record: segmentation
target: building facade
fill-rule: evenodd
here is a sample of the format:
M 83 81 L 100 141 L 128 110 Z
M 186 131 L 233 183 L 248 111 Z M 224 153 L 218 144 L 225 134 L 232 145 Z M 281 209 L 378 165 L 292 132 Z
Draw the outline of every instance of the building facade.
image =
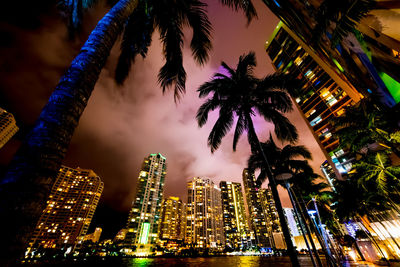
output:
M 226 246 L 232 249 L 239 250 L 243 249 L 250 246 L 249 234 L 249 229 L 248 224 L 242 191 L 241 183 L 221 181 L 220 183 L 223 217 L 224 228 L 225 236 L 225 240 Z
M 18 130 L 19 129 L 16 124 L 16 122 L 13 115 L 10 113 L 0 108 L 0 148 L 2 148 L 12 137 Z
M 368 95 L 371 93 L 379 93 L 382 102 L 389 106 L 393 106 L 400 102 L 400 76 L 398 71 L 400 46 L 400 24 L 398 20 L 400 13 L 400 1 L 378 0 L 376 4 L 366 17 L 358 23 L 357 27 L 358 33 L 354 34 L 350 34 L 339 44 L 333 48 L 330 45 L 329 39 L 331 39 L 331 28 L 322 36 L 321 41 L 313 49 L 324 62 L 328 64 L 339 74 L 345 76 L 350 83 L 356 87 L 358 91 L 364 95 Z M 313 36 L 313 28 L 316 24 L 316 14 L 323 0 L 304 1 L 290 0 L 264 0 L 264 2 L 275 15 L 303 41 L 309 44 Z
M 264 189 L 260 189 L 260 193 L 261 203 L 263 208 L 263 212 L 265 219 L 268 235 L 272 247 L 282 248 L 279 244 L 283 243 L 275 238 L 281 238 L 282 234 L 281 225 L 280 226 L 279 216 L 275 204 L 271 190 L 266 188 L 262 188 Z
M 249 215 L 249 224 L 250 228 L 254 233 L 255 238 L 254 245 L 261 247 L 272 247 L 272 245 L 268 231 L 267 225 L 264 214 L 261 198 L 259 185 L 257 185 L 256 179 L 253 173 L 249 173 L 248 169 L 244 169 L 242 175 L 245 192 Z
M 346 156 L 346 152 L 339 148 L 339 141 L 332 134 L 332 126 L 329 120 L 344 113 L 344 109 L 348 106 L 356 103 L 363 97 L 342 74 L 338 73 L 332 66 L 328 64 L 317 54 L 291 30 L 284 24 L 280 22 L 266 45 L 266 50 L 276 70 L 282 72 L 291 74 L 299 80 L 301 91 L 296 93 L 298 96 L 295 100 L 298 108 L 324 153 L 336 174 L 340 178 L 342 173 L 346 173 L 351 167 L 351 157 Z
M 221 196 L 221 189 L 216 186 L 210 179 L 206 178 L 195 177 L 188 182 L 187 222 L 186 235 L 185 241 L 188 246 L 199 249 L 204 249 L 208 248 L 220 250 L 225 249 L 225 241 L 222 215 Z
M 161 218 L 158 235 L 159 239 L 159 244 L 165 248 L 168 248 L 173 250 L 177 250 L 178 246 L 183 242 L 185 238 L 186 222 L 186 204 L 181 201 L 178 197 L 173 197 L 171 196 L 163 200 L 161 211 Z
M 151 154 L 147 157 L 144 160 L 139 174 L 135 197 L 133 201 L 132 208 L 130 212 L 126 228 L 127 232 L 125 237 L 124 246 L 133 253 L 136 250 L 140 250 L 144 253 L 150 252 L 156 244 L 158 236 L 158 231 L 160 219 L 161 206 L 163 195 L 164 181 L 166 173 L 166 158 L 159 153 L 157 154 Z
M 83 237 L 86 234 L 102 193 L 104 185 L 100 178 L 91 170 L 76 168 L 77 169 L 62 166 L 55 182 L 53 186 L 47 202 L 47 206 L 44 210 L 39 220 L 30 242 L 28 250 L 28 254 L 34 255 L 39 249 L 66 249 L 70 248 L 74 249 L 78 243 Z

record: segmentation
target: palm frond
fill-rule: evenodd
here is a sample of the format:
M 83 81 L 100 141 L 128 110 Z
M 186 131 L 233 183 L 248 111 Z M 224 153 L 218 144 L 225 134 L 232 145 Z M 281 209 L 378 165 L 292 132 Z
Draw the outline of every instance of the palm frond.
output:
M 231 128 L 233 123 L 233 115 L 232 111 L 221 108 L 219 117 L 211 131 L 210 134 L 208 138 L 208 145 L 211 149 L 211 151 L 213 154 L 217 148 L 221 145 L 222 139 L 228 132 Z
M 284 113 L 289 112 L 293 110 L 293 106 L 291 100 L 289 96 L 286 92 L 278 90 L 274 90 L 260 91 L 257 90 L 256 95 L 255 93 L 256 97 L 261 101 L 257 101 L 256 105 L 258 110 L 268 110 L 273 109 Z
M 282 90 L 291 94 L 300 90 L 299 85 L 300 84 L 299 80 L 290 75 L 278 72 L 264 77 L 257 88 L 261 92 L 269 91 L 271 89 L 278 89 Z
M 57 0 L 57 6 L 59 10 L 60 10 L 62 14 L 67 20 L 67 24 L 70 36 L 73 37 L 75 33 L 79 31 L 82 25 L 83 14 L 85 10 L 90 8 L 97 4 L 99 0 Z
M 201 2 L 196 0 L 191 0 L 192 4 L 187 14 L 188 23 L 193 30 L 193 36 L 190 44 L 193 54 L 193 56 L 198 63 L 202 65 L 207 61 L 209 57 L 209 53 L 212 48 L 211 39 L 211 35 L 212 27 L 207 15 L 205 8 L 207 5 Z
M 268 177 L 264 168 L 263 168 L 258 176 L 256 180 L 257 184 L 261 186 L 268 178 Z
M 316 18 L 316 24 L 314 27 L 312 37 L 312 42 L 315 44 L 319 43 L 321 38 L 327 31 L 332 22 L 332 21 L 336 21 L 342 11 L 347 5 L 347 0 L 324 0 L 319 7 L 317 11 Z
M 215 73 L 214 78 L 214 79 L 208 82 L 203 83 L 198 89 L 197 91 L 199 92 L 199 97 L 202 98 L 207 96 L 211 93 L 213 93 L 219 96 L 222 92 L 227 90 L 227 88 L 231 88 L 233 84 L 231 79 L 229 78 L 215 78 L 216 74 Z
M 135 62 L 135 58 L 139 53 L 144 58 L 146 57 L 148 50 L 152 40 L 152 35 L 154 31 L 154 22 L 153 15 L 150 8 L 146 10 L 144 4 L 138 6 L 129 18 L 124 30 L 123 36 L 121 44 L 121 53 L 119 57 L 115 73 L 115 79 L 118 85 L 122 85 L 126 79 L 129 73 L 131 66 Z
M 209 112 L 210 112 L 216 109 L 219 105 L 220 104 L 217 98 L 214 97 L 207 100 L 206 101 L 206 102 L 202 104 L 198 110 L 196 115 L 196 119 L 200 128 L 201 127 L 207 122 Z
M 243 10 L 247 18 L 249 24 L 252 19 L 257 17 L 257 14 L 255 9 L 251 1 L 249 0 L 220 0 L 220 2 L 224 5 L 226 5 L 232 8 L 236 11 L 241 10 Z
M 251 51 L 247 54 L 242 55 L 239 57 L 239 61 L 236 70 L 236 75 L 248 76 L 249 75 L 251 76 L 253 72 L 253 70 L 257 63 L 256 62 L 255 52 Z
M 160 31 L 161 41 L 163 44 L 163 50 L 166 62 L 165 63 L 160 70 L 158 76 L 158 80 L 164 93 L 168 87 L 174 86 L 174 97 L 175 101 L 179 100 L 181 96 L 185 91 L 186 73 L 183 66 L 183 57 L 182 53 L 183 43 L 182 21 L 179 20 L 179 17 L 175 18 L 167 17 L 158 18 L 157 24 Z
M 232 79 L 236 74 L 235 70 L 234 70 L 230 67 L 223 61 L 222 60 L 221 65 L 225 70 L 227 70 L 231 77 Z
M 302 157 L 306 159 L 312 159 L 312 155 L 310 151 L 304 146 L 299 146 L 287 145 L 282 148 L 282 157 L 286 158 L 290 159 L 288 158 Z
M 373 8 L 376 3 L 376 0 L 353 0 L 351 6 L 341 15 L 340 19 L 336 23 L 336 25 L 332 35 L 331 46 L 334 47 L 340 43 L 349 33 L 353 31 L 360 20 L 366 16 L 369 11 Z
M 238 118 L 234 134 L 233 143 L 233 151 L 236 151 L 237 144 L 239 140 L 240 137 L 245 129 L 246 123 L 245 118 L 243 114 L 240 114 L 238 117 Z
M 273 109 L 266 110 L 262 109 L 260 110 L 259 108 L 258 112 L 259 110 L 260 115 L 264 117 L 264 119 L 273 123 L 274 125 L 274 131 L 278 139 L 282 141 L 287 141 L 291 143 L 293 143 L 298 140 L 298 135 L 297 130 L 293 124 L 283 115 L 279 112 Z

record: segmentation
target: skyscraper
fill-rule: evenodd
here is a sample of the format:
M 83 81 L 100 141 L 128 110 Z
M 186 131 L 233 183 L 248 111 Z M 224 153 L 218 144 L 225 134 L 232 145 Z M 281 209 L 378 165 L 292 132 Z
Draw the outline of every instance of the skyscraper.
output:
M 226 242 L 226 246 L 237 250 L 248 246 L 248 241 L 249 231 L 246 213 L 244 203 L 241 185 L 240 183 L 221 181 L 220 183 L 222 204 L 223 216 L 224 229 Z
M 33 253 L 41 248 L 45 249 L 52 248 L 60 249 L 61 248 L 70 248 L 74 249 L 77 244 L 78 239 L 80 240 L 86 233 L 88 229 L 96 208 L 102 192 L 104 185 L 100 178 L 91 170 L 87 170 L 78 168 L 74 169 L 62 165 L 47 202 L 47 206 L 43 212 L 38 222 L 37 226 L 29 244 L 28 253 Z
M 194 177 L 188 184 L 187 220 L 186 238 L 185 240 L 188 245 L 196 248 L 203 249 L 207 248 L 222 249 L 225 247 L 225 242 L 222 216 L 221 197 L 221 189 L 216 186 L 210 179 L 206 178 Z
M 141 253 L 148 253 L 155 246 L 157 239 L 157 235 L 160 219 L 159 221 L 163 193 L 164 181 L 166 173 L 166 158 L 159 153 L 157 154 L 151 154 L 144 159 L 138 179 L 135 197 L 133 201 L 132 208 L 130 212 L 127 224 L 127 233 L 125 238 L 124 245 L 128 250 L 134 248 Z
M 176 249 L 179 243 L 181 243 L 185 239 L 186 221 L 186 204 L 181 201 L 178 197 L 173 197 L 171 196 L 163 200 L 161 211 L 159 230 L 158 234 L 159 238 L 159 242 L 164 248 L 173 246 L 173 249 Z
M 274 239 L 275 236 L 279 236 L 282 235 L 282 232 L 280 224 L 279 218 L 271 190 L 269 189 L 260 189 L 260 191 L 261 203 L 263 208 L 263 212 L 265 219 L 268 235 L 272 247 L 276 247 L 275 246 L 277 242 Z M 280 235 L 277 234 L 279 233 Z
M 256 182 L 256 177 L 255 179 L 254 173 L 249 173 L 248 169 L 244 169 L 242 175 L 243 181 L 250 218 L 250 228 L 254 232 L 256 240 L 255 239 L 256 244 L 260 247 L 272 247 L 269 236 L 266 221 L 264 215 L 259 188 Z
M 0 108 L 0 148 L 2 148 L 11 138 L 18 130 L 14 116 L 10 113 Z
M 296 101 L 298 107 L 324 153 L 339 178 L 341 173 L 344 173 L 351 168 L 351 163 L 343 150 L 338 147 L 338 140 L 332 136 L 332 126 L 329 119 L 344 113 L 344 108 L 357 102 L 363 97 L 348 81 L 345 76 L 338 72 L 328 64 L 318 55 L 290 29 L 284 24 L 280 22 L 271 36 L 266 45 L 266 50 L 272 61 L 274 67 L 279 71 L 286 73 L 290 73 L 299 79 L 301 91 Z
M 400 1 L 378 0 L 373 9 L 357 26 L 357 30 L 362 34 L 350 34 L 339 44 L 334 48 L 331 47 L 329 41 L 332 37 L 328 30 L 322 37 L 320 42 L 312 47 L 315 52 L 324 62 L 332 67 L 339 74 L 346 77 L 357 89 L 362 95 L 368 95 L 373 92 L 378 93 L 381 97 L 381 102 L 389 106 L 393 106 L 400 101 L 400 76 L 398 70 L 400 47 L 400 24 L 397 18 L 400 13 Z M 316 23 L 317 11 L 323 0 L 308 1 L 286 0 L 263 0 L 272 12 L 292 31 L 304 42 L 311 46 L 310 42 L 314 33 L 313 28 Z

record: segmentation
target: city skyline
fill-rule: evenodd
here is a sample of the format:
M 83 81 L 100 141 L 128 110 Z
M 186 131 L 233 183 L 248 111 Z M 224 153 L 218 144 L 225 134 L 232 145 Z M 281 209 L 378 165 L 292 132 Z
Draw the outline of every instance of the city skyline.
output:
M 136 186 L 136 177 L 140 167 L 141 158 L 148 153 L 158 151 L 171 160 L 165 188 L 166 195 L 178 196 L 184 200 L 186 196 L 185 183 L 189 177 L 201 175 L 214 178 L 216 183 L 225 180 L 240 182 L 242 169 L 246 167 L 247 158 L 250 152 L 245 136 L 240 140 L 237 152 L 233 153 L 231 146 L 231 133 L 223 142 L 220 150 L 212 155 L 207 145 L 207 136 L 211 126 L 199 129 L 194 119 L 195 113 L 201 102 L 197 96 L 196 90 L 201 83 L 210 79 L 213 73 L 217 72 L 221 59 L 231 65 L 235 64 L 239 56 L 251 50 L 255 50 L 258 63 L 255 74 L 259 77 L 274 71 L 264 50 L 264 44 L 278 21 L 262 3 L 255 3 L 260 17 L 246 27 L 247 22 L 243 14 L 234 12 L 211 1 L 207 1 L 210 8 L 210 18 L 214 26 L 214 49 L 211 55 L 211 61 L 202 68 L 196 67 L 189 57 L 189 51 L 184 48 L 184 58 L 188 74 L 187 93 L 179 104 L 175 104 L 170 93 L 163 96 L 156 81 L 154 70 L 162 64 L 160 56 L 161 46 L 155 41 L 145 61 L 138 59 L 130 77 L 123 88 L 117 87 L 113 81 L 113 67 L 116 57 L 113 51 L 79 124 L 73 138 L 64 164 L 70 166 L 79 166 L 92 169 L 101 176 L 106 185 L 100 205 L 119 212 L 125 212 L 129 210 Z M 14 114 L 18 122 L 23 123 L 21 132 L 26 132 L 26 128 L 33 123 L 63 71 L 76 51 L 75 46 L 62 43 L 66 36 L 66 29 L 61 20 L 51 17 L 53 23 L 43 25 L 47 32 L 26 37 L 26 43 L 37 49 L 47 50 L 45 54 L 34 55 L 23 52 L 25 58 L 38 63 L 31 71 L 38 69 L 54 69 L 54 63 L 58 66 L 57 72 L 45 77 L 43 81 L 36 80 L 40 75 L 33 77 L 23 76 L 19 68 L 10 68 L 11 72 L 24 79 L 35 79 L 34 87 L 25 90 L 22 84 L 3 92 L 7 106 L 3 106 Z M 305 144 L 313 151 L 319 148 L 298 113 L 292 113 L 288 117 L 297 124 L 300 135 L 300 143 Z M 19 144 L 15 139 L 0 151 L 0 159 L 3 167 L 7 164 Z M 261 141 L 268 138 L 270 125 L 257 118 L 255 122 Z M 91 13 L 87 20 L 86 33 L 104 10 L 100 8 Z M 318 172 L 322 153 L 317 151 L 314 155 L 317 162 L 313 165 Z M 243 36 L 239 42 L 235 36 L 237 33 Z M 231 28 L 226 28 L 226 21 L 231 21 Z M 15 51 L 10 48 L 10 55 Z M 216 119 L 213 114 L 210 119 Z

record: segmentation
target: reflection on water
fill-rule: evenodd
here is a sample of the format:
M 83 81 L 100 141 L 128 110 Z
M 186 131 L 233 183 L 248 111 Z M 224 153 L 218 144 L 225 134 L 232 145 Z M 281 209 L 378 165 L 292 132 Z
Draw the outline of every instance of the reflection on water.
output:
M 222 256 L 224 257 L 193 258 L 110 258 L 104 259 L 98 258 L 90 260 L 73 261 L 42 264 L 33 264 L 33 266 L 55 266 L 55 263 L 58 267 L 71 266 L 75 267 L 80 266 L 90 266 L 101 267 L 105 266 L 110 267 L 118 266 L 125 267 L 154 267 L 158 266 L 167 267 L 232 267 L 240 266 L 251 267 L 267 267 L 280 266 L 287 267 L 291 266 L 290 262 L 288 257 L 269 257 L 247 256 Z M 304 267 L 312 266 L 311 262 L 308 257 L 301 256 L 300 259 L 301 266 Z M 30 264 L 26 264 L 23 266 L 31 266 Z

